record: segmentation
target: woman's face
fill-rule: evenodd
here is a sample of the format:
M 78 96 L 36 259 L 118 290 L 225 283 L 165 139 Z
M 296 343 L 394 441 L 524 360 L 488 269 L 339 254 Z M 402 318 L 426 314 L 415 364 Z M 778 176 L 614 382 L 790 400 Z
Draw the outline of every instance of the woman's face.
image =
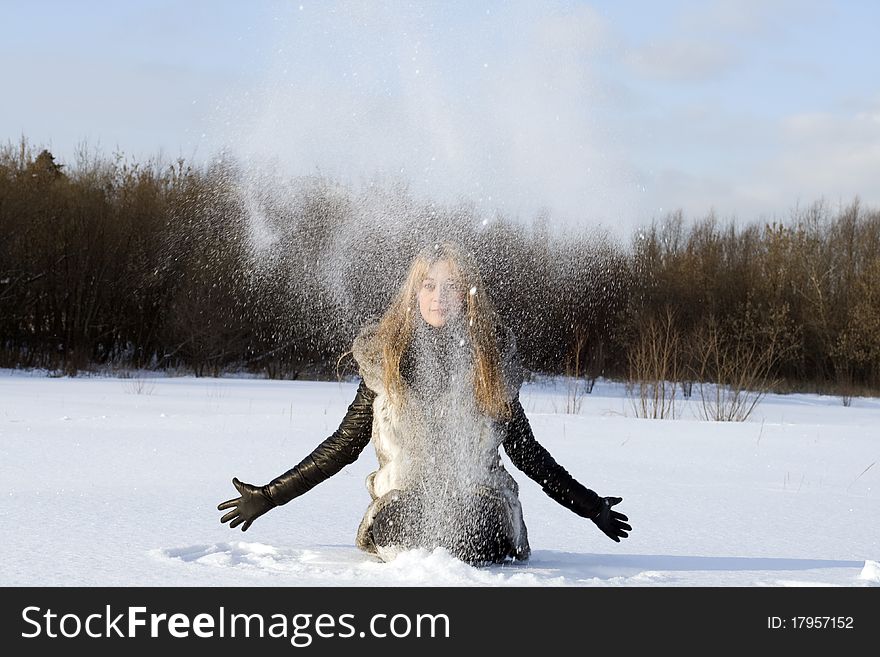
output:
M 417 297 L 420 311 L 424 320 L 433 327 L 441 327 L 461 312 L 464 298 L 461 284 L 453 275 L 448 261 L 438 261 L 430 267 L 420 286 Z

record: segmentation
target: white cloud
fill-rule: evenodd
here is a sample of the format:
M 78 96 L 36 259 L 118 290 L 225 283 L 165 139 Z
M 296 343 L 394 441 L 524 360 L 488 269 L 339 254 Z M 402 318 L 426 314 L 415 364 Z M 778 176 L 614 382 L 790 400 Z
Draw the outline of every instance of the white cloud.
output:
M 586 56 L 595 52 L 606 45 L 609 37 L 609 27 L 603 18 L 594 10 L 586 6 L 581 6 L 570 11 L 553 13 L 541 17 L 536 21 L 534 31 L 536 45 L 550 51 L 560 51 L 576 57 Z
M 775 38 L 797 24 L 818 20 L 834 6 L 826 0 L 714 0 L 710 2 L 701 2 L 697 7 L 682 14 L 679 18 L 680 29 L 687 33 L 716 33 L 740 38 L 753 37 L 763 39 L 770 37 Z
M 858 195 L 868 204 L 880 205 L 880 113 L 875 109 L 867 109 L 854 114 L 838 115 L 827 113 L 798 114 L 786 118 L 781 124 L 785 150 L 768 168 L 768 174 L 778 176 L 801 194 L 821 195 L 835 200 L 841 197 L 845 202 Z
M 787 217 L 793 207 L 821 200 L 846 204 L 858 197 L 869 207 L 880 208 L 880 113 L 874 105 L 842 114 L 816 112 L 792 114 L 777 121 L 728 115 L 721 111 L 702 116 L 692 113 L 688 130 L 682 117 L 665 116 L 669 130 L 657 149 L 660 165 L 652 172 L 644 174 L 648 201 L 654 217 L 681 208 L 689 217 L 702 217 L 712 209 L 721 216 L 734 216 L 745 221 L 769 217 Z M 679 152 L 688 148 L 687 131 L 706 153 L 715 152 L 717 161 L 705 169 L 689 151 L 679 158 Z M 681 140 L 681 149 L 675 149 L 675 140 Z
M 748 51 L 761 44 L 773 44 L 785 39 L 789 31 L 805 23 L 815 23 L 828 14 L 828 3 L 824 0 L 801 1 L 791 0 L 716 0 L 712 2 L 686 4 L 678 15 L 671 17 L 671 28 L 653 38 L 626 46 L 622 59 L 635 73 L 646 78 L 669 82 L 697 83 L 718 79 L 726 75 L 747 60 Z M 788 63 L 793 69 L 797 63 Z
M 737 56 L 733 49 L 718 43 L 687 41 L 676 39 L 669 39 L 632 50 L 625 57 L 625 62 L 637 73 L 645 77 L 678 82 L 699 82 L 714 79 L 730 71 L 737 64 Z

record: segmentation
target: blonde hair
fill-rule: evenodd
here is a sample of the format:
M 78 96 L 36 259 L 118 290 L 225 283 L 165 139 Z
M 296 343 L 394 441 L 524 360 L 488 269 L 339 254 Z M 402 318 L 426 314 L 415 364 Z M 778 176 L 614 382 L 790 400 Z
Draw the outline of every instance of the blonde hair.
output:
M 498 345 L 500 325 L 495 309 L 487 295 L 475 261 L 470 255 L 453 243 L 443 242 L 424 248 L 414 259 L 400 289 L 379 321 L 376 336 L 381 349 L 383 384 L 393 403 L 399 404 L 405 391 L 400 369 L 402 357 L 411 344 L 418 321 L 422 321 L 417 300 L 418 291 L 430 268 L 437 262 L 448 262 L 452 275 L 464 289 L 464 322 L 469 335 L 473 364 L 473 386 L 477 406 L 485 414 L 495 419 L 508 419 L 511 413 L 511 402 L 505 385 Z

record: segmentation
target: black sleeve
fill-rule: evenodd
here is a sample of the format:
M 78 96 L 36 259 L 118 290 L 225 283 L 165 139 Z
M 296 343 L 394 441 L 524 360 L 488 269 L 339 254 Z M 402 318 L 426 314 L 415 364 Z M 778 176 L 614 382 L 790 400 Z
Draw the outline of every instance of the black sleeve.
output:
M 305 493 L 356 460 L 364 448 L 370 441 L 372 430 L 374 392 L 361 381 L 354 399 L 349 406 L 346 414 L 337 430 L 319 445 L 298 464 L 263 487 L 264 494 L 276 505 L 281 505 Z
M 507 454 L 515 466 L 540 485 L 545 493 L 553 500 L 583 517 L 594 518 L 600 511 L 600 498 L 595 492 L 582 485 L 567 472 L 535 438 L 518 396 L 512 403 L 512 416 L 508 423 L 505 437 L 502 444 Z

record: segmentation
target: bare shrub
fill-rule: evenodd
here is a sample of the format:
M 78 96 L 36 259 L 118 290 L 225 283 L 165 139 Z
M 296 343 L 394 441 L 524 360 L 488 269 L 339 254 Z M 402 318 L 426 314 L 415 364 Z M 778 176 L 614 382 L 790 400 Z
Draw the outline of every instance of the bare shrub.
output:
M 718 421 L 745 421 L 760 401 L 777 382 L 773 375 L 775 364 L 788 347 L 783 341 L 782 322 L 774 322 L 762 327 L 755 326 L 751 315 L 747 312 L 744 319 L 737 319 L 728 327 L 722 327 L 713 317 L 709 317 L 705 325 L 696 331 L 691 342 L 696 354 L 699 369 L 696 373 L 701 401 L 700 412 L 703 419 Z
M 641 328 L 634 345 L 628 355 L 628 370 L 627 393 L 637 417 L 659 419 L 676 417 L 676 390 L 680 367 L 680 340 L 675 328 L 673 311 L 668 307 L 663 315 L 650 317 Z
M 155 388 L 155 381 L 137 374 L 125 371 L 120 376 L 124 379 L 123 386 L 124 390 L 127 394 L 146 395 L 151 395 Z

